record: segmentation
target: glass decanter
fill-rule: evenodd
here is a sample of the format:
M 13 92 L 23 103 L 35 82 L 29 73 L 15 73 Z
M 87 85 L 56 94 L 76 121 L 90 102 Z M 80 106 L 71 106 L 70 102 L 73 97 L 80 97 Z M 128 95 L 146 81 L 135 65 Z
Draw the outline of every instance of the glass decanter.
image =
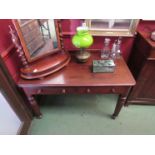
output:
M 117 40 L 116 39 L 114 43 L 113 43 L 110 55 L 110 58 L 115 59 L 116 59 L 120 58 L 121 54 L 121 48 L 120 50 L 121 42 L 121 38 L 120 36 Z
M 110 55 L 110 58 L 115 59 L 116 59 L 117 55 L 117 41 L 116 39 L 114 43 L 113 43 Z
M 122 38 L 120 37 L 119 37 L 116 44 L 116 58 L 120 58 L 122 54 L 121 49 Z
M 110 47 L 110 40 L 111 42 L 110 38 L 105 38 L 104 43 L 104 47 L 101 51 L 101 58 L 104 59 L 108 59 L 110 55 L 110 50 L 111 52 Z

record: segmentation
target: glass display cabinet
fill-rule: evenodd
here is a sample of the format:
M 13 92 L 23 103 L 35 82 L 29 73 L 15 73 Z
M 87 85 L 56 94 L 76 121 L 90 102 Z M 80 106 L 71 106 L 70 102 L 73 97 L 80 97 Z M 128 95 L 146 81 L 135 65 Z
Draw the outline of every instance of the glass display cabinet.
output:
M 136 32 L 136 28 L 138 24 L 139 20 L 133 19 L 88 19 L 84 21 L 86 22 L 86 23 L 89 28 L 90 33 L 95 36 L 125 36 L 130 37 L 134 36 L 135 32 Z

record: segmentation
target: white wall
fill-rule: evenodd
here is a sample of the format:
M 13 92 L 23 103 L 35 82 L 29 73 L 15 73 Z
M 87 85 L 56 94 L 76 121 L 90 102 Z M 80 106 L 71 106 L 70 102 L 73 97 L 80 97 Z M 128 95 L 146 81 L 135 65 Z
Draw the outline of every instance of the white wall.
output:
M 18 131 L 20 127 L 21 123 L 20 119 L 17 116 L 13 110 L 10 106 L 5 97 L 2 93 L 0 89 L 0 135 L 5 135 L 3 134 L 7 135 L 5 134 L 9 135 L 13 135 L 17 134 Z

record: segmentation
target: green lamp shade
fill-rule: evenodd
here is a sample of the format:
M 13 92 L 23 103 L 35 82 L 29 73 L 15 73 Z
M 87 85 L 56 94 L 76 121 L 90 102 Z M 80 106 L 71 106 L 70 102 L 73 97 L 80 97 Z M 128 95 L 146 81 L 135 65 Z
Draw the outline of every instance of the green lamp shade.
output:
M 73 36 L 72 41 L 73 45 L 78 48 L 86 48 L 90 47 L 93 43 L 93 37 L 91 35 L 87 30 L 78 30 L 76 34 Z

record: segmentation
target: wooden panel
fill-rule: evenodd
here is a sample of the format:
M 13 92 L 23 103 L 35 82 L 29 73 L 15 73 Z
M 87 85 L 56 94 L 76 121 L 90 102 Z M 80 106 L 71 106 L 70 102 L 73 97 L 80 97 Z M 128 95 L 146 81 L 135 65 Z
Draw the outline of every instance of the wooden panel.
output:
M 124 92 L 125 91 L 125 87 L 116 87 L 113 86 L 109 87 L 96 87 L 94 90 L 94 87 L 64 87 L 66 88 L 62 87 L 40 87 L 34 88 L 28 89 L 30 88 L 24 88 L 24 89 L 27 93 L 28 94 L 35 94 L 33 95 L 39 94 L 37 95 L 42 94 L 108 94 L 106 93 L 111 94 L 120 94 Z
M 15 81 L 18 79 L 19 73 L 19 69 L 21 66 L 21 64 L 17 55 L 15 51 L 16 49 L 15 50 L 13 43 L 12 45 L 11 36 L 9 33 L 9 29 L 8 26 L 11 25 L 12 27 L 12 21 L 9 19 L 1 19 L 0 22 L 0 55 L 2 56 L 3 60 L 5 63 L 7 67 L 8 68 L 11 75 Z
M 0 19 L 0 55 L 2 51 L 4 51 L 9 48 L 9 47 L 12 43 L 10 33 L 9 35 L 9 30 L 8 26 L 11 25 L 12 27 L 12 21 L 9 19 Z
M 135 41 L 134 48 L 135 48 L 140 51 L 140 55 L 143 55 L 144 57 L 148 57 L 150 53 L 151 48 L 149 44 L 147 43 L 143 37 L 141 37 L 141 36 L 138 32 L 137 37 Z
M 147 61 L 145 64 L 145 65 L 141 71 L 137 80 L 137 84 L 136 85 L 133 89 L 132 93 L 131 94 L 132 98 L 141 99 L 146 99 L 144 100 L 151 98 L 151 99 L 155 99 L 155 61 Z
M 1 52 L 1 56 L 4 60 L 8 58 L 11 53 L 12 51 L 13 53 L 14 44 L 10 44 L 10 46 L 5 50 Z
M 7 49 L 1 52 L 1 56 L 3 59 L 3 60 L 8 68 L 11 75 L 16 82 L 19 76 L 19 73 L 21 62 L 17 60 L 20 58 L 18 58 L 16 53 L 15 50 L 16 50 L 13 44 L 11 44 Z
M 141 55 L 141 51 L 142 50 L 138 49 L 135 45 L 134 48 L 130 58 L 129 65 L 128 63 L 130 70 L 131 70 L 133 75 L 134 75 L 134 76 L 136 80 L 138 76 L 141 70 L 141 69 L 143 66 L 147 58 L 142 53 Z
M 154 51 L 155 53 L 154 47 L 154 43 L 151 42 L 148 37 L 148 33 L 146 36 L 146 33 L 140 32 L 137 37 L 139 37 L 135 40 L 137 41 L 135 44 L 134 49 L 131 56 L 129 65 L 132 72 L 136 79 L 136 84 L 132 90 L 127 104 L 155 104 L 155 58 Z

